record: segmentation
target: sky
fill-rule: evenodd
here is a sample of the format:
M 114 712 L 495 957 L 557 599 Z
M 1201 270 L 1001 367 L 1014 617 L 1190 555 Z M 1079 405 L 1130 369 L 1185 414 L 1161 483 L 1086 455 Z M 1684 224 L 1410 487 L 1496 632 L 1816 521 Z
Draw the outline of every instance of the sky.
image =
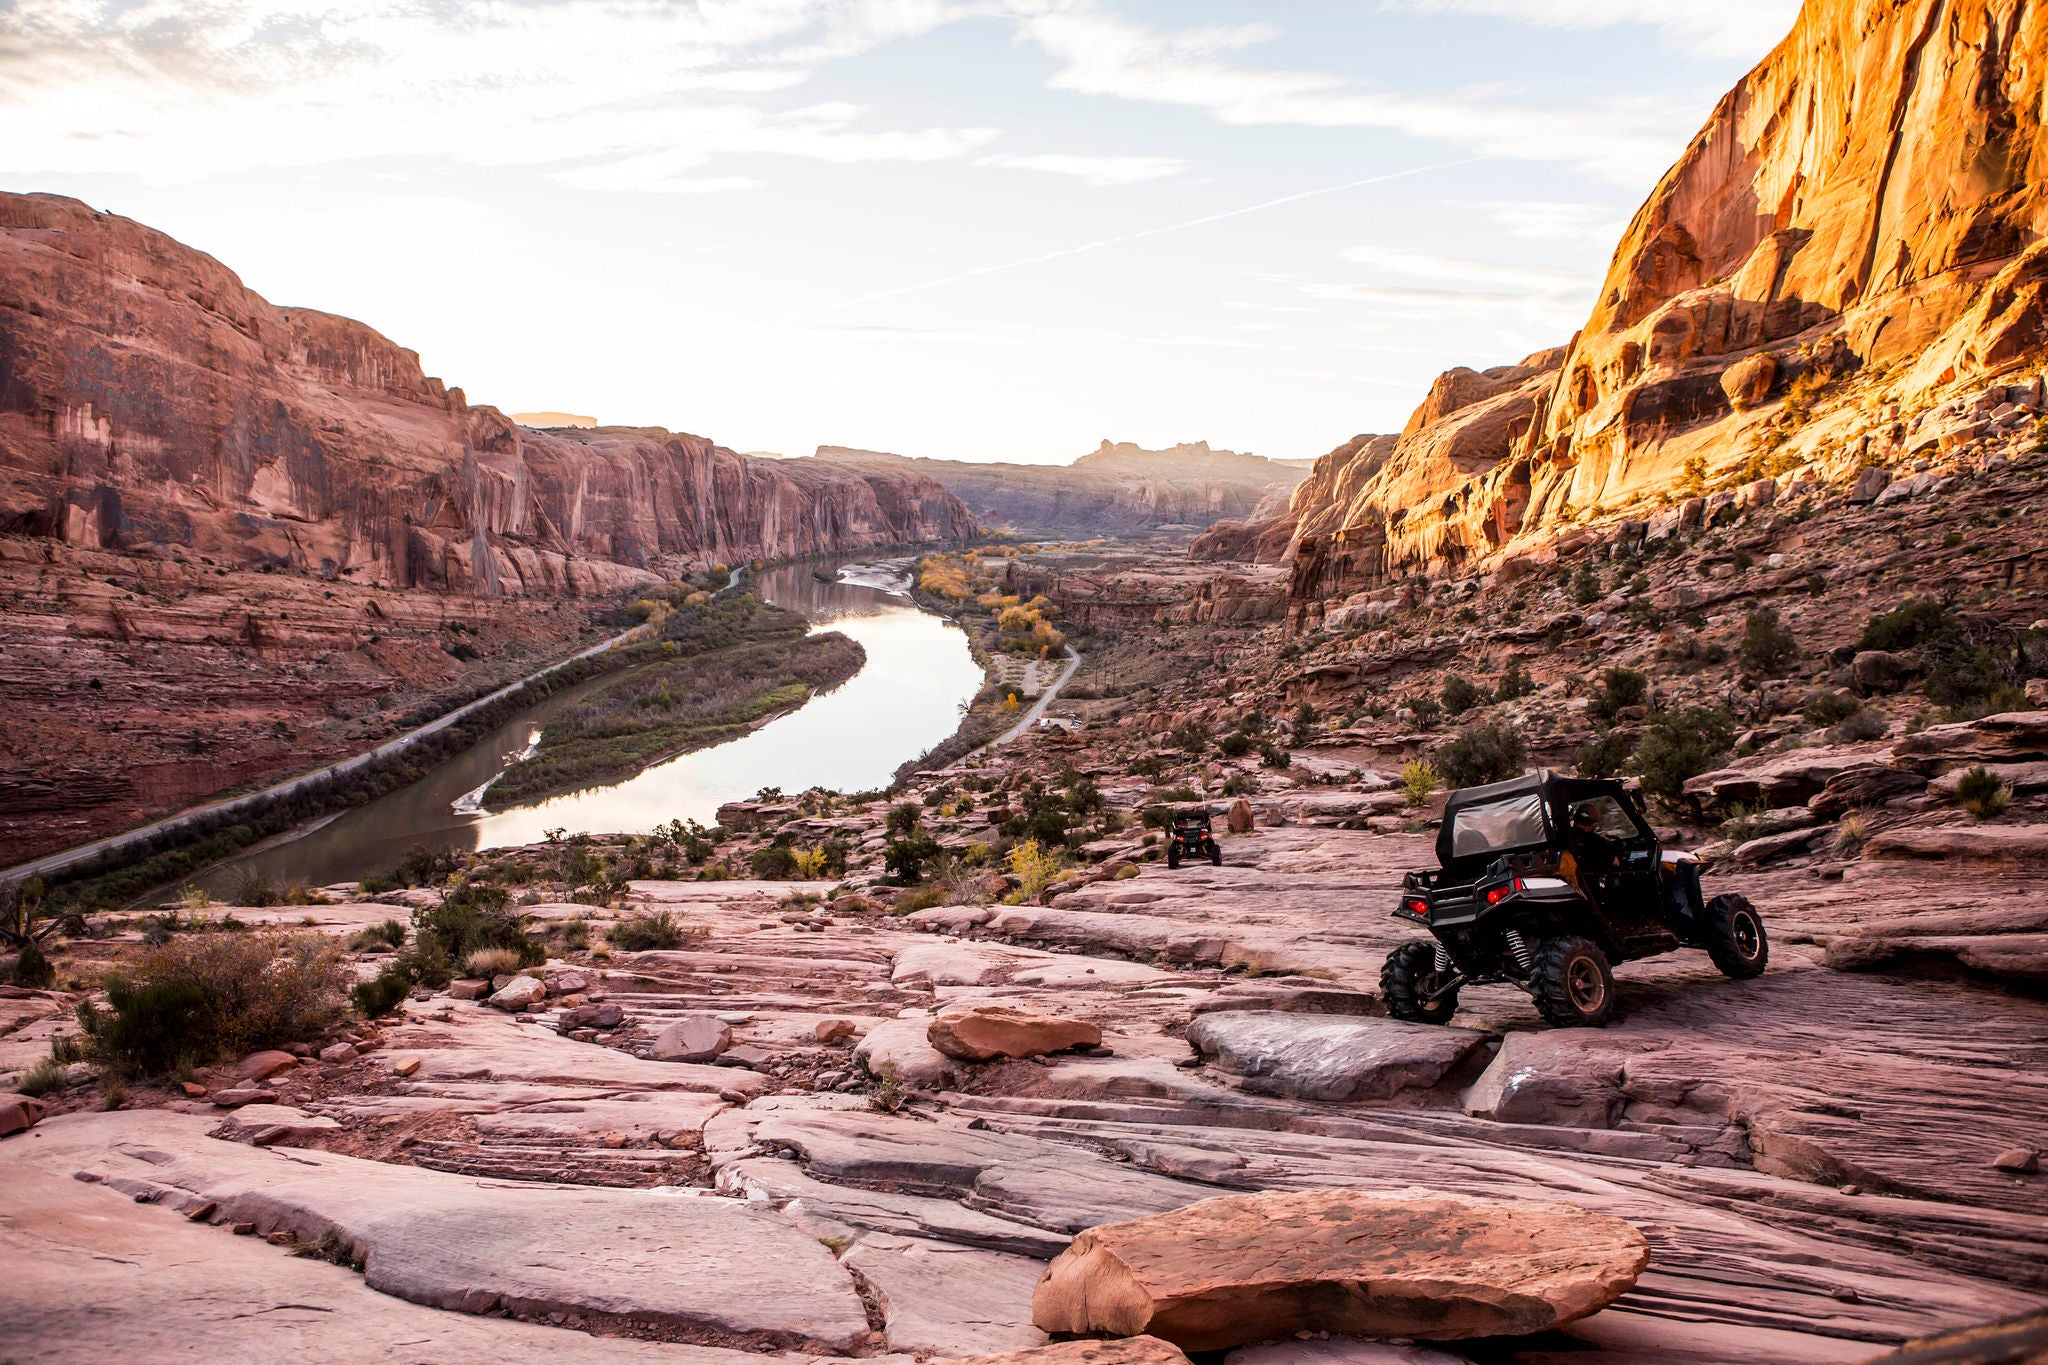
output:
M 473 402 L 693 432 L 740 450 L 800 455 L 829 443 L 941 458 L 1067 462 L 1107 439 L 1159 447 L 1190 440 L 1287 459 L 1316 456 L 1360 432 L 1397 430 L 1442 369 L 1506 364 L 1567 339 L 1587 314 L 1620 231 L 1726 90 L 1790 29 L 1794 0 L 669 0 L 0 0 L 0 189 L 61 193 L 150 224 L 220 259 L 272 302 L 354 316 L 408 348 Z

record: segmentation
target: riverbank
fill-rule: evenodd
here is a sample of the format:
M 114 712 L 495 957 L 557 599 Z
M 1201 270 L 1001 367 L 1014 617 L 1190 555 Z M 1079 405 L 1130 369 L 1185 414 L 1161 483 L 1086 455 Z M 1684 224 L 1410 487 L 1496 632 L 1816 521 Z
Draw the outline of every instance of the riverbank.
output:
M 485 802 L 501 806 L 529 804 L 561 794 L 620 781 L 670 759 L 740 737 L 800 707 L 851 679 L 867 661 L 863 648 L 836 632 L 811 633 L 802 616 L 743 597 L 683 609 L 663 629 L 664 656 L 623 670 L 546 727 L 535 750 L 512 764 L 480 795 Z

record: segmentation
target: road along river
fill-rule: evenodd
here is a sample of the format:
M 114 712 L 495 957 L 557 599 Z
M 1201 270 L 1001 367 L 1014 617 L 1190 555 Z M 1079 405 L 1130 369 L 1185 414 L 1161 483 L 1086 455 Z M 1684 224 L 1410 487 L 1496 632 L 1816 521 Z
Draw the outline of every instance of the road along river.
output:
M 766 571 L 750 587 L 768 601 L 805 615 L 817 630 L 837 630 L 863 645 L 868 661 L 851 681 L 744 737 L 664 762 L 628 779 L 522 807 L 494 809 L 486 783 L 538 740 L 548 720 L 605 680 L 598 678 L 536 704 L 414 783 L 281 842 L 259 848 L 194 880 L 217 895 L 252 871 L 278 884 L 321 885 L 389 871 L 413 844 L 469 850 L 537 843 L 549 829 L 594 833 L 643 833 L 674 818 L 712 823 L 717 806 L 773 786 L 793 794 L 813 786 L 849 792 L 885 787 L 898 766 L 950 736 L 985 679 L 959 626 L 916 608 L 907 594 L 910 561 L 843 564 L 835 570 L 799 564 Z

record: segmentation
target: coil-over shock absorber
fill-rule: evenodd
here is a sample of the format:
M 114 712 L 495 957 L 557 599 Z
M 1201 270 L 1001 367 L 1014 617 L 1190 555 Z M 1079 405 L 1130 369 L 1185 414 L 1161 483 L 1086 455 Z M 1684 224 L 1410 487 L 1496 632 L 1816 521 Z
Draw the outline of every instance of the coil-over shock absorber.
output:
M 1433 970 L 1440 977 L 1448 975 L 1452 971 L 1453 963 L 1447 948 L 1440 942 L 1435 945 L 1435 952 Z
M 1510 928 L 1504 932 L 1504 940 L 1521 973 L 1526 977 L 1533 972 L 1533 959 L 1530 949 L 1518 930 Z

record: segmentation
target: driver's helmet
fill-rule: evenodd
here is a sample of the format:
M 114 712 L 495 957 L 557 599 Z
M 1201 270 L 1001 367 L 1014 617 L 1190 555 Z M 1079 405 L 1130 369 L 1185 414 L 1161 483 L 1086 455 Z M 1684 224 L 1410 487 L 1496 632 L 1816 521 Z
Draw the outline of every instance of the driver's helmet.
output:
M 1590 803 L 1584 803 L 1574 808 L 1571 818 L 1571 823 L 1574 830 L 1589 833 L 1597 831 L 1599 824 L 1599 816 Z

